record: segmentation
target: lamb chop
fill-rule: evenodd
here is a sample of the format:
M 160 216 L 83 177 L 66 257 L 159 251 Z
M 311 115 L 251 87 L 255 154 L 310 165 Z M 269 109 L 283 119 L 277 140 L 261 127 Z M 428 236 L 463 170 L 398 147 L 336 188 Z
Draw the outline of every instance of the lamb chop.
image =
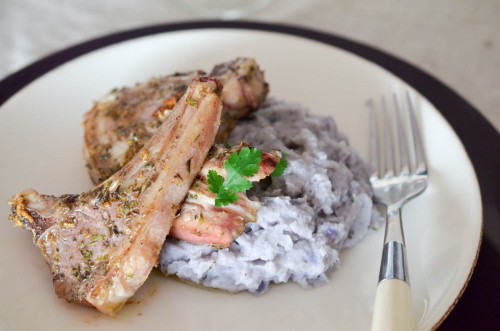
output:
M 87 113 L 84 123 L 84 152 L 91 179 L 96 184 L 106 179 L 126 164 L 151 137 L 164 120 L 169 117 L 171 110 L 185 90 L 192 79 L 205 74 L 201 70 L 185 73 L 179 73 L 169 76 L 154 78 L 145 83 L 129 88 L 115 89 L 95 104 L 93 108 Z M 256 110 L 264 100 L 268 92 L 268 85 L 265 81 L 263 73 L 259 68 L 255 60 L 247 58 L 238 58 L 236 60 L 216 65 L 210 75 L 221 81 L 223 85 L 222 98 L 224 106 L 220 128 L 216 140 L 217 144 L 225 142 L 237 120 Z
M 145 281 L 157 261 L 160 250 L 175 217 L 191 185 L 201 168 L 218 130 L 222 108 L 220 96 L 220 83 L 210 78 L 198 78 L 192 82 L 156 133 L 128 164 L 101 184 L 87 192 L 77 195 L 65 195 L 58 197 L 40 194 L 33 190 L 27 190 L 11 198 L 12 215 L 8 218 L 16 225 L 32 231 L 34 243 L 39 247 L 52 273 L 55 290 L 58 296 L 72 302 L 95 307 L 99 311 L 111 315 L 116 314 L 125 303 Z
M 209 171 L 213 170 L 225 177 L 224 163 L 233 152 L 238 152 L 244 147 L 248 147 L 248 144 L 243 143 L 230 149 L 226 149 L 219 146 L 213 146 L 197 178 L 193 183 L 183 204 L 180 213 L 174 220 L 169 236 L 192 243 L 211 245 L 218 248 L 227 248 L 236 238 L 243 233 L 246 223 L 256 221 L 256 215 L 261 203 L 249 199 L 244 193 L 237 193 L 238 199 L 235 203 L 219 208 L 215 207 L 215 194 L 208 189 L 207 176 Z M 281 158 L 281 153 L 275 150 L 269 153 L 262 153 L 258 173 L 247 179 L 252 182 L 257 182 L 270 175 L 276 167 Z
M 106 178 L 126 163 L 149 138 L 164 119 L 168 118 L 170 110 L 175 104 L 190 80 L 205 73 L 199 70 L 187 73 L 154 78 L 143 84 L 138 84 L 134 87 L 115 90 L 99 101 L 87 115 L 85 121 L 85 142 L 84 149 L 91 178 L 96 183 Z M 213 206 L 213 198 L 206 185 L 206 175 L 200 174 L 194 185 L 196 189 L 192 188 L 189 201 L 182 209 L 181 213 L 174 221 L 170 235 L 194 243 L 208 244 L 220 247 L 227 247 L 234 238 L 241 234 L 246 223 L 255 220 L 258 203 L 251 201 L 243 194 L 239 194 L 239 201 L 230 207 L 220 209 Z M 224 106 L 221 123 L 216 140 L 223 143 L 234 127 L 237 121 L 259 107 L 268 93 L 268 85 L 255 60 L 247 58 L 238 58 L 236 60 L 216 65 L 210 73 L 223 82 L 224 86 L 222 97 Z M 208 169 L 222 167 L 221 161 L 210 157 L 204 167 Z M 260 178 L 266 177 L 272 170 L 267 164 L 268 173 Z M 215 148 L 219 155 L 223 155 L 220 148 Z M 196 219 L 203 215 L 203 223 Z

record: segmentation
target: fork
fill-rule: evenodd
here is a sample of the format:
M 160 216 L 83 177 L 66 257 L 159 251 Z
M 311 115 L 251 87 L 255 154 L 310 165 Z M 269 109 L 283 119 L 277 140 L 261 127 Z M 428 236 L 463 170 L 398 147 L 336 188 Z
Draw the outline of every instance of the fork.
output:
M 394 106 L 396 129 L 393 133 L 388 108 L 384 97 L 381 101 L 383 129 L 383 142 L 380 143 L 377 116 L 377 111 L 373 99 L 367 103 L 370 110 L 370 162 L 375 170 L 369 178 L 374 191 L 374 203 L 385 206 L 386 212 L 386 223 L 384 243 L 372 323 L 372 331 L 382 330 L 387 331 L 395 330 L 400 331 L 416 329 L 415 319 L 412 312 L 411 295 L 401 211 L 404 204 L 421 193 L 426 189 L 428 181 L 428 174 L 424 150 L 421 136 L 417 122 L 413 103 L 410 93 L 406 91 L 406 101 L 407 105 L 406 120 L 398 99 L 394 94 Z

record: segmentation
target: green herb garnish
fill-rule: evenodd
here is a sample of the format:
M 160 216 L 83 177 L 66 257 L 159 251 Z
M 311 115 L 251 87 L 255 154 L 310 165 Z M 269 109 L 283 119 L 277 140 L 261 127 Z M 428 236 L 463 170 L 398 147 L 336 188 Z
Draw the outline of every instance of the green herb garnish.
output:
M 253 186 L 247 178 L 257 174 L 261 160 L 261 151 L 255 148 L 244 147 L 239 152 L 233 152 L 225 162 L 224 167 L 226 171 L 226 178 L 220 175 L 214 170 L 209 170 L 207 180 L 211 192 L 216 194 L 215 203 L 216 208 L 228 205 L 237 201 L 237 193 L 244 192 L 248 190 Z M 272 174 L 274 176 L 280 176 L 284 171 L 288 164 L 284 154 Z
M 237 197 L 236 193 L 244 192 L 250 189 L 253 185 L 246 178 L 254 175 L 258 172 L 261 159 L 261 152 L 255 148 L 243 147 L 238 154 L 238 152 L 233 152 L 225 162 L 224 167 L 226 171 L 226 178 L 223 177 L 214 170 L 210 170 L 208 173 L 207 179 L 209 186 L 209 190 L 217 195 L 215 199 L 215 206 L 220 207 L 228 205 L 237 201 Z
M 282 155 L 279 162 L 274 170 L 271 174 L 271 176 L 277 177 L 281 176 L 284 172 L 288 165 L 288 162 L 286 158 L 287 155 L 286 154 L 282 152 Z

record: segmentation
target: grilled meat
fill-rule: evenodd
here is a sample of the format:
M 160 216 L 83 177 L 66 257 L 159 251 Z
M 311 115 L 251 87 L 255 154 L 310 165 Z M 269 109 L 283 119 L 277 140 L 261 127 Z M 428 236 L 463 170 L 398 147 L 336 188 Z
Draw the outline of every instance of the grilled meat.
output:
M 201 168 L 218 130 L 222 108 L 219 83 L 212 79 L 200 78 L 194 80 L 155 134 L 127 165 L 101 184 L 87 192 L 77 195 L 67 195 L 56 197 L 38 194 L 35 190 L 27 190 L 11 198 L 12 214 L 10 218 L 16 225 L 32 231 L 34 243 L 39 247 L 52 273 L 55 290 L 58 296 L 69 301 L 91 306 L 106 314 L 114 315 L 146 280 L 151 270 L 156 264 L 163 243 L 191 185 Z
M 183 204 L 179 216 L 175 218 L 169 236 L 196 244 L 207 244 L 222 248 L 228 247 L 234 239 L 243 233 L 246 223 L 256 221 L 256 214 L 260 205 L 258 201 L 252 201 L 243 193 L 238 193 L 238 199 L 235 203 L 219 208 L 215 207 L 215 195 L 208 189 L 207 178 L 208 170 L 214 170 L 225 177 L 224 163 L 233 152 L 239 152 L 247 144 L 241 144 L 228 150 L 220 147 L 213 146 L 197 178 L 193 183 Z M 270 153 L 262 153 L 261 160 L 258 173 L 248 179 L 253 182 L 257 182 L 271 174 L 280 160 L 281 154 L 277 150 Z
M 186 90 L 192 79 L 202 76 L 205 72 L 199 71 L 151 79 L 147 83 L 112 91 L 98 102 L 94 106 L 86 115 L 84 122 L 84 155 L 86 159 L 90 177 L 95 184 L 102 182 L 124 166 L 142 147 L 153 135 Z
M 86 115 L 84 122 L 84 152 L 91 179 L 96 184 L 106 179 L 126 164 L 151 137 L 163 121 L 168 118 L 172 108 L 183 93 L 192 79 L 204 74 L 201 70 L 192 72 L 152 79 L 147 82 L 133 87 L 114 90 L 99 101 L 93 107 Z M 210 75 L 221 81 L 224 86 L 222 93 L 222 98 L 224 105 L 220 128 L 216 138 L 216 142 L 224 142 L 234 127 L 237 120 L 256 110 L 268 94 L 268 86 L 264 79 L 263 73 L 253 59 L 245 58 L 238 59 L 215 66 Z

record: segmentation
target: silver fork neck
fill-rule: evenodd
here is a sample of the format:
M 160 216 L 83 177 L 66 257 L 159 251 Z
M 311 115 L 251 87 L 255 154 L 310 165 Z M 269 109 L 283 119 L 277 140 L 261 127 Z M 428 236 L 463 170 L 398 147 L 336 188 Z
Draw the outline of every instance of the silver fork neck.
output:
M 387 218 L 384 243 L 393 242 L 393 241 L 401 243 L 404 247 L 405 243 L 403 229 L 401 218 L 401 210 L 400 206 L 387 206 Z

